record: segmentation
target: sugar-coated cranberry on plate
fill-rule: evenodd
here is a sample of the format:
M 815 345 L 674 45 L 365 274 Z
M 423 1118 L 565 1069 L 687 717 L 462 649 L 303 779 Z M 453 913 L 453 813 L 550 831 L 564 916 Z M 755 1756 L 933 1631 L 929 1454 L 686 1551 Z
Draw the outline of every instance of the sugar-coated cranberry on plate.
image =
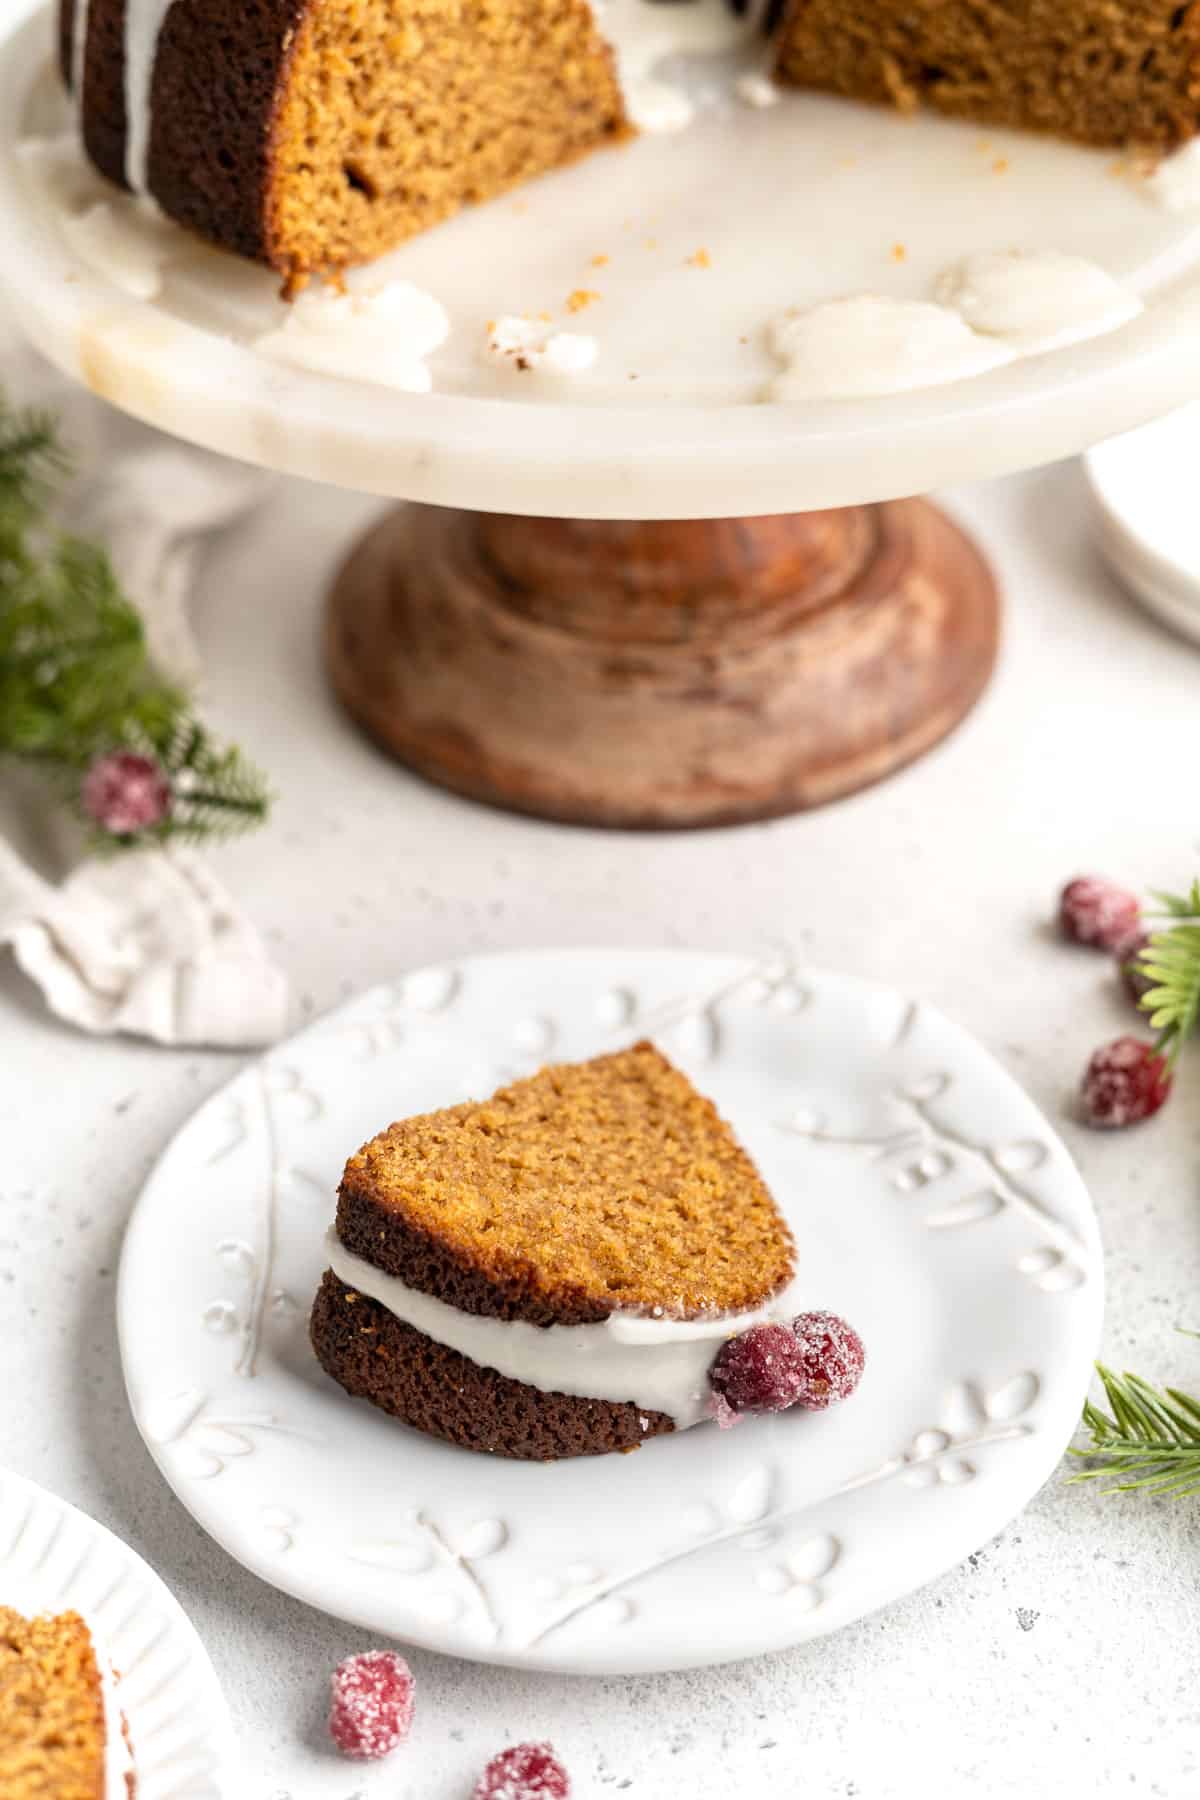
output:
M 719 1418 L 721 1402 L 735 1414 L 780 1412 L 795 1404 L 800 1395 L 804 1374 L 800 1347 L 789 1325 L 778 1323 L 766 1323 L 753 1326 L 724 1343 L 710 1370 L 709 1381 L 718 1402 Z
M 792 1331 L 801 1353 L 801 1382 L 795 1403 L 807 1410 L 823 1410 L 850 1397 L 859 1384 L 865 1367 L 865 1349 L 859 1334 L 843 1319 L 824 1310 L 800 1314 L 792 1323 Z

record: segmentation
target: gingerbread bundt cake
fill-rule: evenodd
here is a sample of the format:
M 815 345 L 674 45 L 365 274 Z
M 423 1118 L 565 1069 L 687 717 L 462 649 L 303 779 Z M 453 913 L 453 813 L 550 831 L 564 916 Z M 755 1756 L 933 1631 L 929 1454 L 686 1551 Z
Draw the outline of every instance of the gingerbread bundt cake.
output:
M 292 279 L 369 260 L 459 210 L 621 136 L 627 128 L 614 63 L 586 0 L 256 0 L 59 0 L 63 71 L 79 105 L 85 150 L 106 177 L 156 200 L 168 216 L 224 248 L 269 264 Z
M 123 1724 L 111 1697 L 111 1679 L 99 1658 L 86 1623 L 76 1612 L 31 1618 L 0 1605 L 0 1793 L 4 1800 L 135 1800 L 136 1780 Z
M 116 182 L 153 197 L 168 215 L 224 248 L 266 262 L 293 280 L 371 259 L 461 208 L 627 134 L 630 128 L 608 31 L 618 50 L 672 9 L 652 0 L 618 0 L 593 10 L 586 0 L 170 0 L 59 0 L 63 72 L 78 101 L 86 150 L 97 167 Z M 1171 147 L 1194 135 L 1200 118 L 1200 0 L 878 0 L 786 0 L 773 54 L 779 80 L 906 108 L 927 105 L 960 117 L 1051 132 L 1091 144 Z M 746 6 L 746 0 L 684 0 L 690 6 Z
M 635 1448 L 650 1437 L 699 1423 L 714 1413 L 709 1368 L 729 1338 L 770 1311 L 793 1273 L 791 1234 L 749 1158 L 713 1106 L 648 1043 L 579 1065 L 552 1067 L 505 1088 L 484 1104 L 461 1105 L 393 1125 L 350 1159 L 340 1186 L 336 1225 L 327 1238 L 328 1264 L 312 1313 L 311 1338 L 320 1363 L 343 1388 L 424 1431 L 471 1449 L 538 1461 Z

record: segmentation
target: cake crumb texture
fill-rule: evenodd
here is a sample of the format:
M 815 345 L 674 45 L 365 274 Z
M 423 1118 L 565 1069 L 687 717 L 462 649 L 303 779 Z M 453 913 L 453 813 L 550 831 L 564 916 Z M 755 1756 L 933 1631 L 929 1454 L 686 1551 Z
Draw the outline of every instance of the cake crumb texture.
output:
M 1200 117 L 1200 5 L 1168 0 L 1030 0 L 826 0 L 792 0 L 778 45 L 777 73 L 784 81 L 913 110 L 923 106 L 975 121 L 1047 132 L 1094 145 L 1152 144 L 1171 147 L 1195 135 Z
M 88 1628 L 75 1612 L 29 1620 L 10 1608 L 0 1606 L 0 1795 L 5 1800 L 104 1800 L 106 1747 L 104 1709 L 100 1675 Z
M 757 1171 L 713 1105 L 648 1042 L 586 1063 L 551 1067 L 502 1089 L 487 1103 L 461 1105 L 394 1124 L 349 1160 L 339 1194 L 337 1231 L 346 1249 L 416 1288 L 470 1313 L 549 1325 L 600 1322 L 617 1309 L 681 1317 L 754 1309 L 785 1285 L 793 1271 L 791 1234 Z

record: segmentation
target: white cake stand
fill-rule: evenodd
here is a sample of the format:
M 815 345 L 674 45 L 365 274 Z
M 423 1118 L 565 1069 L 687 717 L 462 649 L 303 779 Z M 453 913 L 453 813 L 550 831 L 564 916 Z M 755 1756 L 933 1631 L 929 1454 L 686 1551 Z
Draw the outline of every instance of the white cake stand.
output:
M 129 206 L 87 173 L 53 190 L 18 148 L 32 134 L 63 129 L 47 11 L 28 7 L 0 36 L 0 212 L 6 289 L 28 337 L 59 367 L 129 414 L 198 444 L 284 472 L 422 503 L 390 518 L 348 565 L 331 604 L 330 655 L 337 687 L 360 721 L 403 760 L 462 792 L 541 814 L 610 825 L 691 825 L 779 813 L 845 793 L 909 761 L 953 727 L 983 690 L 995 651 L 995 587 L 974 549 L 931 507 L 894 497 L 1053 460 L 1155 417 L 1200 392 L 1200 216 L 1166 212 L 1113 156 L 927 118 L 911 120 L 803 94 L 760 112 L 733 103 L 707 111 L 681 136 L 645 136 L 463 215 L 384 260 L 369 279 L 405 278 L 437 296 L 452 320 L 449 340 L 428 359 L 434 391 L 417 395 L 292 368 L 254 347 L 284 315 L 273 277 L 164 229 L 159 292 L 139 300 L 64 233 L 64 220 L 101 198 Z M 764 327 L 787 308 L 864 290 L 927 298 L 939 270 L 973 251 L 1013 247 L 1068 251 L 1096 260 L 1146 301 L 1145 313 L 1119 330 L 957 383 L 867 400 L 761 403 L 774 372 Z M 489 318 L 546 312 L 600 342 L 595 367 L 564 384 L 488 365 L 482 353 Z M 599 295 L 572 319 L 566 297 L 583 289 Z

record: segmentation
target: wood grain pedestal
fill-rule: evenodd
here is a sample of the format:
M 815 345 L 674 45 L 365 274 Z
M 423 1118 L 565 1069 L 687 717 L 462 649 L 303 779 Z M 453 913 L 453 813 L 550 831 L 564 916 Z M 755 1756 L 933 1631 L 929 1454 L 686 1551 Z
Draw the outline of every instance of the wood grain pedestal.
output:
M 410 506 L 392 513 L 357 547 L 333 588 L 328 615 L 328 656 L 335 688 L 352 715 L 382 746 L 424 776 L 471 798 L 561 821 L 613 827 L 680 828 L 760 819 L 822 804 L 887 776 L 937 743 L 963 718 L 985 688 L 996 654 L 999 610 L 996 586 L 980 554 L 956 526 L 924 500 L 833 511 L 736 520 L 663 523 L 561 521 Z

